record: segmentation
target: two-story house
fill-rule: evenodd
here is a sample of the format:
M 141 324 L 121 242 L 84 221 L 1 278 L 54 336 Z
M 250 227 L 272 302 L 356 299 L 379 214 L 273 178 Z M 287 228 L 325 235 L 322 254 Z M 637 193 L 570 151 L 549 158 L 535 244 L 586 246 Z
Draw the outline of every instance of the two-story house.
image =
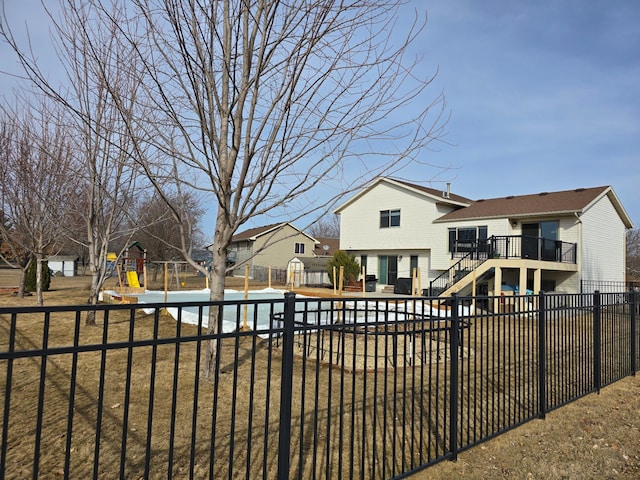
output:
M 620 284 L 625 280 L 625 233 L 633 225 L 613 189 L 608 186 L 479 200 L 475 201 L 452 193 L 449 188 L 441 191 L 389 178 L 380 177 L 335 210 L 340 216 L 340 248 L 354 254 L 369 273 L 377 276 L 380 288 L 396 284 L 398 278 L 411 278 L 414 271 L 419 272 L 422 288 L 431 294 L 470 293 L 499 293 L 505 284 L 518 290 L 579 292 L 582 281 L 603 281 Z
M 316 248 L 320 242 L 289 223 L 284 222 L 249 229 L 233 236 L 231 243 L 228 249 L 227 260 L 229 264 L 239 266 L 233 274 L 238 275 L 244 275 L 244 265 L 249 265 L 252 278 L 255 269 L 272 267 L 279 269 L 286 269 L 289 261 L 294 257 L 303 258 L 310 258 L 316 256 Z

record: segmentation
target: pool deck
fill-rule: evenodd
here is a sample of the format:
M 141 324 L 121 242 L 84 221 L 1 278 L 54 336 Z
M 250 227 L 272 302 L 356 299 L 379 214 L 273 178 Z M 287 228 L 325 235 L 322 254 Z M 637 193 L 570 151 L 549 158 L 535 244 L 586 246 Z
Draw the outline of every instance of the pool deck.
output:
M 421 297 L 413 297 L 410 295 L 397 294 L 380 292 L 344 291 L 341 294 L 330 289 L 326 288 L 295 288 L 290 291 L 298 295 L 302 295 L 310 297 L 314 297 L 338 299 L 375 299 L 379 298 L 391 299 L 423 298 Z

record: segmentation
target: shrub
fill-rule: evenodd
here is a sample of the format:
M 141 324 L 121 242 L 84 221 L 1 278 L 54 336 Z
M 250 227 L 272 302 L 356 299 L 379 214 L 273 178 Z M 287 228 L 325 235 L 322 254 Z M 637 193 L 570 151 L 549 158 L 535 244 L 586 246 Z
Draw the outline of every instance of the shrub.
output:
M 33 259 L 30 264 L 25 277 L 25 292 L 32 292 L 36 291 L 36 282 L 37 260 Z M 48 291 L 50 287 L 51 279 L 51 273 L 47 261 L 42 261 L 42 291 Z
M 340 267 L 344 266 L 344 276 L 343 280 L 345 285 L 356 281 L 360 273 L 360 266 L 353 256 L 344 251 L 338 250 L 328 262 L 327 271 L 331 280 L 335 285 L 339 280 Z M 336 278 L 334 282 L 333 273 L 334 266 L 336 271 Z

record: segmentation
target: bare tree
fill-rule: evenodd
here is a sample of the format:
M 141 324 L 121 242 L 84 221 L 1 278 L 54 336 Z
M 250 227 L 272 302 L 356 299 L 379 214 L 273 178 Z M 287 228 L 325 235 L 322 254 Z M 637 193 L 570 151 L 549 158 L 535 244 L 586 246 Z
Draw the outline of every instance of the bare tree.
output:
M 129 218 L 136 194 L 143 194 L 143 188 L 138 163 L 133 157 L 136 152 L 134 138 L 128 130 L 132 109 L 139 107 L 137 96 L 142 81 L 136 63 L 138 59 L 128 44 L 122 43 L 117 23 L 101 22 L 90 2 L 62 1 L 59 17 L 48 11 L 53 27 L 53 41 L 59 62 L 67 76 L 63 88 L 51 82 L 41 68 L 32 52 L 18 44 L 8 27 L 8 21 L 2 22 L 0 33 L 16 53 L 31 84 L 66 108 L 68 125 L 73 129 L 77 148 L 76 154 L 81 164 L 78 181 L 82 188 L 76 199 L 76 218 L 82 218 L 86 236 L 80 238 L 69 236 L 86 248 L 88 255 L 88 267 L 92 278 L 88 304 L 96 304 L 107 274 L 107 255 L 111 244 L 119 240 L 121 244 L 126 245 L 121 237 L 130 238 L 134 230 L 124 228 L 130 225 Z M 118 5 L 114 4 L 110 14 L 111 21 L 118 22 L 117 11 Z M 88 312 L 86 324 L 95 324 L 95 312 Z M 137 113 L 144 117 L 149 111 L 142 107 Z
M 324 238 L 338 239 L 340 235 L 340 228 L 339 217 L 333 213 L 323 216 L 310 226 L 309 232 L 313 237 Z
M 42 265 L 47 255 L 58 252 L 61 228 L 69 211 L 70 201 L 74 196 L 76 185 L 72 179 L 75 173 L 75 166 L 68 132 L 58 121 L 56 113 L 44 101 L 33 107 L 22 101 L 9 115 L 13 120 L 6 120 L 13 135 L 4 157 L 2 196 L 5 205 L 4 212 L 10 225 L 10 231 L 2 233 L 9 243 L 19 243 L 21 253 L 17 256 L 24 273 L 29 263 L 26 259 L 36 262 L 36 292 L 38 304 L 43 305 L 42 282 Z
M 331 200 L 309 205 L 319 188 L 339 196 L 383 171 L 403 166 L 421 153 L 422 148 L 440 134 L 443 101 L 425 101 L 423 94 L 431 79 L 417 79 L 412 74 L 413 63 L 404 61 L 407 49 L 425 24 L 418 22 L 409 26 L 405 39 L 394 46 L 387 33 L 395 27 L 400 2 L 369 1 L 337 2 L 325 0 L 291 2 L 231 0 L 194 2 L 137 0 L 130 18 L 145 19 L 134 28 L 123 27 L 123 34 L 140 48 L 141 58 L 145 56 L 145 86 L 150 90 L 146 97 L 153 100 L 158 120 L 156 124 L 137 123 L 131 131 L 146 128 L 146 140 L 173 160 L 172 168 L 155 172 L 156 177 L 175 176 L 181 187 L 213 192 L 217 208 L 210 279 L 212 301 L 223 299 L 227 249 L 234 232 L 252 217 L 270 214 L 275 208 L 289 212 L 289 218 L 326 210 Z M 204 374 L 212 375 L 215 356 L 215 342 L 208 343 Z M 346 164 L 362 172 L 356 180 L 344 182 L 343 169 Z M 218 332 L 216 309 L 211 309 L 208 332 Z M 407 110 L 418 105 L 415 116 L 407 115 Z M 191 251 L 183 249 L 183 254 L 189 260 Z
M 181 243 L 181 236 L 183 231 L 190 232 L 191 237 L 186 240 L 191 246 L 203 245 L 204 241 L 200 230 L 187 227 L 180 228 L 171 210 L 167 207 L 167 203 L 155 195 L 148 195 L 140 199 L 135 209 L 135 223 L 133 227 L 137 230 L 136 239 L 145 247 L 148 259 L 162 261 L 184 259 L 182 250 L 178 247 Z M 191 225 L 198 226 L 204 212 L 197 198 L 186 198 L 183 203 L 190 209 L 180 216 L 188 219 Z
M 145 94 L 136 98 L 139 108 L 131 110 L 116 88 L 106 87 L 114 103 L 122 108 L 121 116 L 136 146 L 135 156 L 182 229 L 181 251 L 196 269 L 201 267 L 191 258 L 190 221 L 181 217 L 186 210 L 180 204 L 191 190 L 211 195 L 216 209 L 212 264 L 209 273 L 212 301 L 223 299 L 227 249 L 234 232 L 252 218 L 280 211 L 292 222 L 306 215 L 315 217 L 329 210 L 339 197 L 354 190 L 377 174 L 394 172 L 418 159 L 427 145 L 442 134 L 445 107 L 442 95 L 426 98 L 432 77 L 417 73 L 417 59 L 408 58 L 409 49 L 425 26 L 426 18 L 416 14 L 409 25 L 399 23 L 406 17 L 402 0 L 352 0 L 344 3 L 331 0 L 304 0 L 289 2 L 274 0 L 145 0 L 115 1 L 106 8 L 97 0 L 88 0 L 84 5 L 72 0 L 63 2 L 67 18 L 82 18 L 88 4 L 100 19 L 95 22 L 109 32 L 118 27 L 122 51 L 136 53 L 135 61 L 127 57 L 127 65 L 139 66 Z M 95 50 L 101 44 L 86 21 L 78 31 Z M 215 342 L 208 343 L 204 374 L 213 374 Z M 209 332 L 218 332 L 216 309 L 210 309 Z M 118 59 L 106 54 L 102 69 L 107 69 Z M 406 32 L 405 37 L 393 39 L 389 32 Z M 158 154 L 165 156 L 163 164 L 157 164 Z M 151 108 L 153 117 L 140 113 Z M 167 180 L 175 181 L 167 191 Z M 344 175 L 347 168 L 356 174 Z
M 142 85 L 135 53 L 126 43 L 122 43 L 117 24 L 104 23 L 95 18 L 93 9 L 89 3 L 69 1 L 70 9 L 64 9 L 60 20 L 54 21 L 59 59 L 65 66 L 70 89 L 61 100 L 71 112 L 81 145 L 85 191 L 83 198 L 89 268 L 92 279 L 88 303 L 95 305 L 107 275 L 107 256 L 112 242 L 132 237 L 135 230 L 126 228 L 137 195 L 142 195 L 144 191 L 140 170 L 135 159 L 136 146 L 128 130 L 132 113 L 137 106 L 137 95 Z M 86 324 L 95 324 L 93 312 L 88 313 Z M 57 97 L 56 92 L 43 85 L 43 89 Z M 149 110 L 143 108 L 138 113 L 143 116 Z
M 18 131 L 14 122 L 5 114 L 0 122 L 0 212 L 2 216 L 0 223 L 0 259 L 6 264 L 13 268 L 20 270 L 20 277 L 18 287 L 18 295 L 23 298 L 26 272 L 31 260 L 31 253 L 24 246 L 19 230 L 19 226 L 15 223 L 17 204 L 14 171 L 15 150 L 18 136 Z

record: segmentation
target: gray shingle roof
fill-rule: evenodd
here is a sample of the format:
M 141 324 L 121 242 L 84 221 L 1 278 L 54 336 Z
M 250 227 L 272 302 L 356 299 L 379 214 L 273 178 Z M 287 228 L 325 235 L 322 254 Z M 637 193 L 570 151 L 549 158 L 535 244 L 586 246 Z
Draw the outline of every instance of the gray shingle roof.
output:
M 602 187 L 584 188 L 554 192 L 545 192 L 534 194 L 504 197 L 474 201 L 470 206 L 451 212 L 439 218 L 438 222 L 467 219 L 512 217 L 527 216 L 580 213 L 595 200 L 609 190 L 609 186 L 600 186 Z

